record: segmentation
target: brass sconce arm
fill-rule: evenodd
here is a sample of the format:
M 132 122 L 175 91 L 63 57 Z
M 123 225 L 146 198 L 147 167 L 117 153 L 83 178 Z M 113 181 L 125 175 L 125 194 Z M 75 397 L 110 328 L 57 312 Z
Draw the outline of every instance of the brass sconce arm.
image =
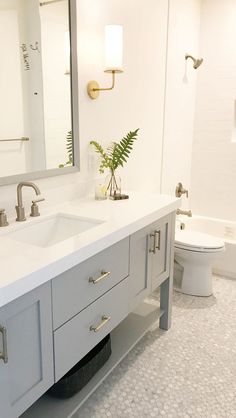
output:
M 111 87 L 101 88 L 100 88 L 99 84 L 95 81 L 94 80 L 89 82 L 87 86 L 87 92 L 89 96 L 91 99 L 95 99 L 99 96 L 99 92 L 102 91 L 109 91 L 113 89 L 114 89 L 115 83 L 115 74 L 117 73 L 121 73 L 124 71 L 120 70 L 105 70 L 106 73 L 111 73 L 112 75 L 112 83 Z
M 115 70 L 113 70 L 111 71 L 112 75 L 112 86 L 107 88 L 98 88 L 96 89 L 95 87 L 94 91 L 105 91 L 112 90 L 114 88 L 115 84 Z M 107 72 L 109 72 L 108 70 Z

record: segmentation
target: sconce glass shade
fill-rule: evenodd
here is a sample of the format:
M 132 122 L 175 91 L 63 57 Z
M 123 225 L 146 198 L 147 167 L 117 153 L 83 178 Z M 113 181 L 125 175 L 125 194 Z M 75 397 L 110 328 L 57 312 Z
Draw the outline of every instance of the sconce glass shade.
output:
M 123 70 L 122 65 L 123 67 L 123 27 L 120 25 L 107 25 L 105 28 L 105 71 L 109 72 L 110 71 L 122 72 Z

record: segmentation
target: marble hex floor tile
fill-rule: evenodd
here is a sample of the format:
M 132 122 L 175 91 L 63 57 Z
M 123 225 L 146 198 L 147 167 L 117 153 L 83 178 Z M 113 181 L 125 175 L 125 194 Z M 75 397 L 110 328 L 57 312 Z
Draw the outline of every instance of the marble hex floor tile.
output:
M 87 401 L 73 418 L 143 418 L 148 417 L 163 418 L 236 418 L 236 281 L 215 276 L 214 281 L 214 295 L 208 298 L 193 297 L 174 292 L 173 309 L 173 320 L 171 329 L 167 332 L 157 329 L 148 332 L 145 336 L 116 368 Z

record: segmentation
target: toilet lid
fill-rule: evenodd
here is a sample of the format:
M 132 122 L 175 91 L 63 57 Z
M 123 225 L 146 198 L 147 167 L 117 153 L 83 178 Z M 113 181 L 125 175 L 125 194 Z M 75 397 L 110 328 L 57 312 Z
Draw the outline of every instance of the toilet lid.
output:
M 208 250 L 219 249 L 224 247 L 224 241 L 216 237 L 203 233 L 196 231 L 185 231 L 177 230 L 175 236 L 175 243 L 176 247 L 192 249 L 196 248 L 197 249 Z

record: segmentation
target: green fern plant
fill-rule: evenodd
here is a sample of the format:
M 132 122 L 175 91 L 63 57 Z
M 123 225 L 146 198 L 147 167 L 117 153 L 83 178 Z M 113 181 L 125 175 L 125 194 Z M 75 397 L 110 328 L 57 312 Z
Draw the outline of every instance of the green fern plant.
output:
M 66 147 L 68 155 L 68 161 L 64 164 L 59 164 L 59 168 L 65 168 L 63 167 L 73 165 L 73 140 L 72 131 L 68 131 L 66 138 Z
M 105 151 L 102 146 L 96 141 L 91 141 L 90 144 L 94 146 L 96 152 L 100 155 L 101 159 L 99 170 L 100 173 L 104 173 L 104 169 L 109 169 L 113 175 L 115 171 L 119 166 L 123 167 L 129 157 L 130 152 L 132 151 L 134 142 L 137 138 L 139 129 L 135 129 L 137 130 L 129 132 L 124 138 L 123 137 L 119 143 L 112 142 Z

